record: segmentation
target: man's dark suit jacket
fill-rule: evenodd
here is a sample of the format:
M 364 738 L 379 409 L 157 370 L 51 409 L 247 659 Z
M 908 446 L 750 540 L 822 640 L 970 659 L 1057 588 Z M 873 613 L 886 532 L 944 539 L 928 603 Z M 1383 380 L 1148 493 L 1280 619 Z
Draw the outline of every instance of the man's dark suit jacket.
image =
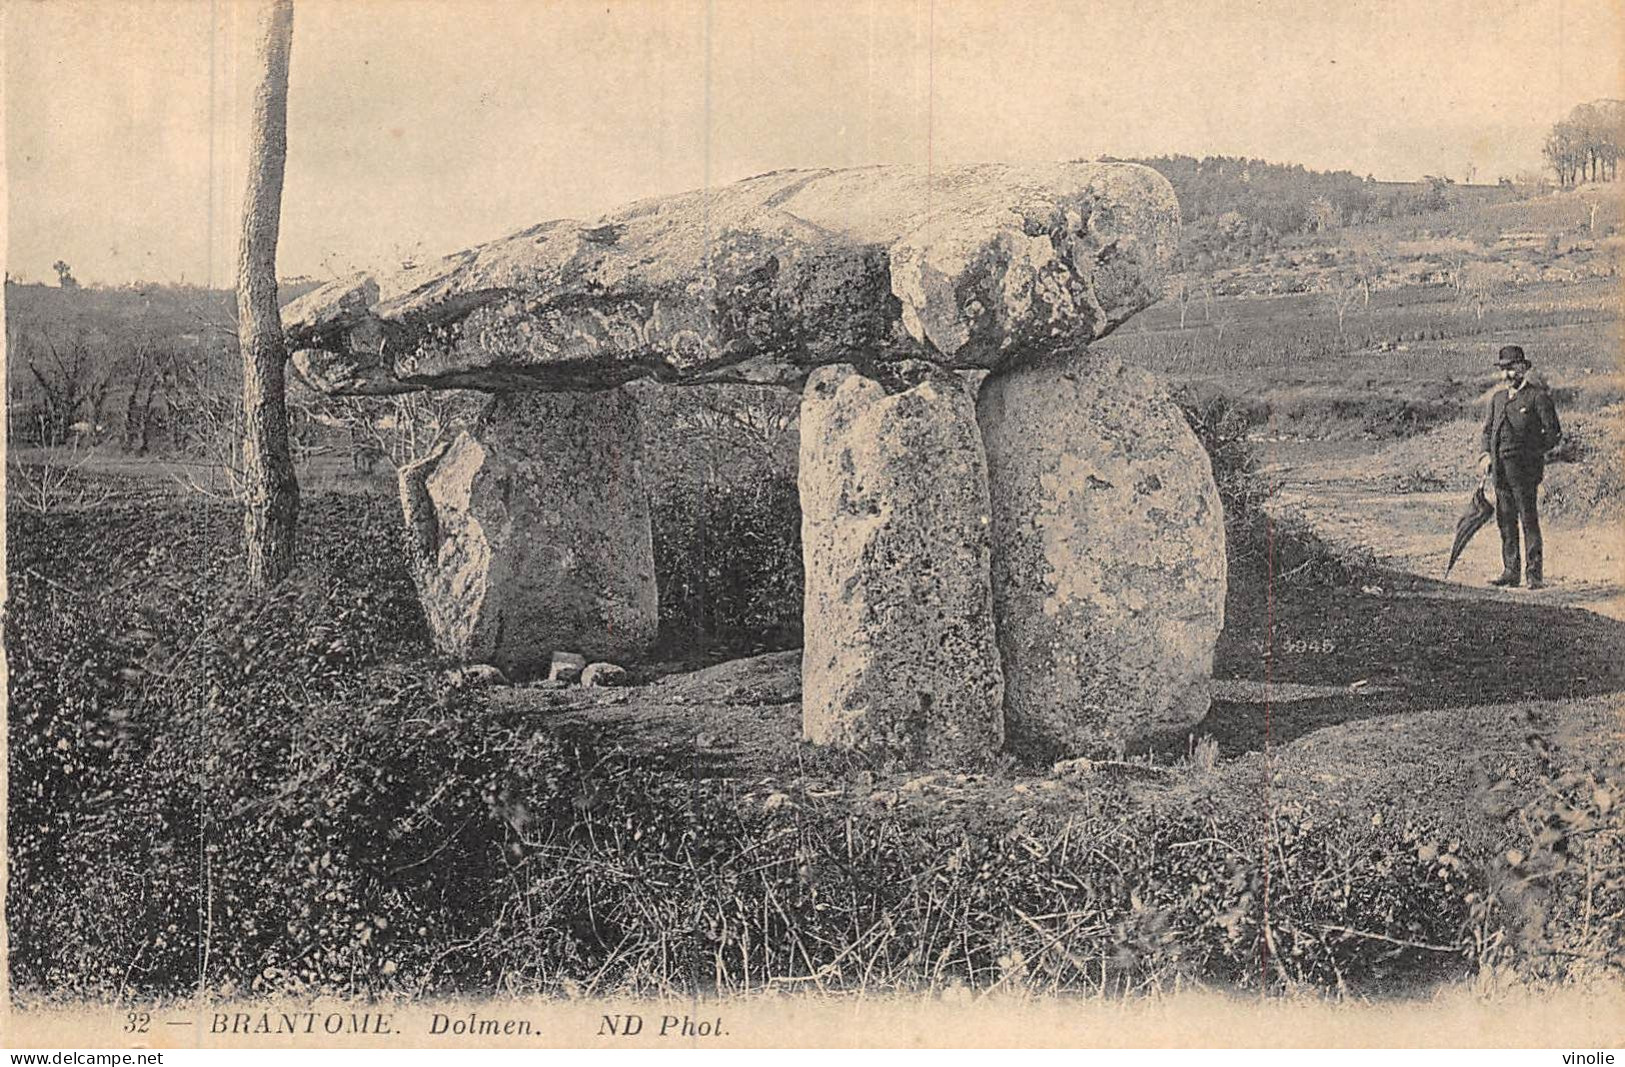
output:
M 1528 473 L 1537 483 L 1543 475 L 1545 453 L 1559 444 L 1561 430 L 1553 402 L 1543 382 L 1528 378 L 1524 385 L 1515 392 L 1508 389 L 1500 389 L 1493 395 L 1482 433 L 1482 450 L 1497 459 L 1507 457 L 1515 460 L 1519 469 Z

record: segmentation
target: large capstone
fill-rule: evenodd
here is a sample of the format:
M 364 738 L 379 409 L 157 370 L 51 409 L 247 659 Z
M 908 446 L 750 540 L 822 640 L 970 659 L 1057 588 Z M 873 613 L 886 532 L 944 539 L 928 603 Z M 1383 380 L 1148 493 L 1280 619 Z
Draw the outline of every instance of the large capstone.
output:
M 1158 298 L 1164 271 L 1177 242 L 1178 206 L 1169 183 L 1153 170 L 1135 164 L 1073 164 L 895 167 L 775 172 L 721 187 L 638 202 L 590 223 L 556 220 L 436 261 L 346 278 L 307 294 L 282 311 L 295 366 L 314 387 L 334 394 L 378 394 L 427 387 L 591 389 L 651 376 L 668 381 L 743 381 L 799 385 L 811 367 L 844 362 L 870 367 L 924 357 L 950 368 L 997 369 L 1097 339 Z
M 1032 759 L 1116 755 L 1154 737 L 1196 724 L 1208 711 L 1213 651 L 1223 620 L 1226 579 L 1225 522 L 1209 458 L 1178 410 L 1151 376 L 1103 355 L 1082 352 L 1060 355 L 989 376 L 977 405 L 989 472 L 993 537 L 992 584 L 1005 684 L 1006 729 L 1011 749 Z
M 844 364 L 814 371 L 802 396 L 800 480 L 804 574 L 803 724 L 807 738 L 926 768 L 961 764 L 992 753 L 1002 743 L 1002 679 L 993 627 L 987 475 L 972 399 L 957 375 L 924 365 L 903 367 L 889 388 Z
M 634 399 L 618 389 L 594 393 L 517 392 L 494 398 L 472 428 L 400 473 L 401 493 L 411 547 L 412 569 L 432 635 L 440 651 L 461 661 L 494 664 L 511 676 L 546 672 L 555 651 L 574 651 L 594 660 L 636 660 L 654 641 L 658 618 L 648 501 L 640 473 L 641 438 Z

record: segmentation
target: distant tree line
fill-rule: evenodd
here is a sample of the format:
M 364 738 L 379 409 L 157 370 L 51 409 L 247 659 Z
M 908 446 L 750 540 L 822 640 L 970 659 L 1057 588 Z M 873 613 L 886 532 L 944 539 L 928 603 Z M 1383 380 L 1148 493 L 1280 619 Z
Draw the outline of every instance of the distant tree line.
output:
M 1181 248 L 1182 269 L 1199 272 L 1227 264 L 1254 260 L 1277 249 L 1294 238 L 1350 226 L 1447 210 L 1461 195 L 1453 179 L 1432 175 L 1414 183 L 1381 182 L 1346 171 L 1317 172 L 1298 164 L 1280 164 L 1242 157 L 1173 155 L 1131 160 L 1155 168 L 1169 180 L 1180 202 L 1183 225 Z
M 7 283 L 8 430 L 13 443 L 45 445 L 115 443 L 137 455 L 157 449 L 191 450 L 206 431 L 201 424 L 237 384 L 229 376 L 230 321 L 228 294 L 186 286 L 103 289 L 79 287 L 59 263 L 60 287 Z
M 112 445 L 136 455 L 161 452 L 211 456 L 230 442 L 242 385 L 237 356 L 235 308 L 231 292 L 184 285 L 80 286 L 65 280 L 57 286 L 8 282 L 5 286 L 8 388 L 7 419 L 11 442 L 24 445 Z M 292 419 L 299 433 L 316 432 L 303 411 Z M 312 283 L 305 281 L 283 286 L 290 299 L 309 289 Z
M 1604 99 L 1576 106 L 1565 119 L 1554 124 L 1543 146 L 1544 158 L 1556 174 L 1560 187 L 1570 187 L 1586 181 L 1613 181 L 1617 179 L 1617 163 L 1625 144 L 1625 100 Z

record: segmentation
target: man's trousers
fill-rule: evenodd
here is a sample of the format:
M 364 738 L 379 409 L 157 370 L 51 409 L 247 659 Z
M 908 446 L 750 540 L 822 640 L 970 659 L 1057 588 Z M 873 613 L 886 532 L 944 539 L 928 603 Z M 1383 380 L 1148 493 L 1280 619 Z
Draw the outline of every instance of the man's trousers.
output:
M 1495 513 L 1501 537 L 1504 574 L 1517 578 L 1521 573 L 1531 579 L 1542 579 L 1543 547 L 1537 507 L 1538 489 L 1543 472 L 1542 466 L 1517 456 L 1503 455 L 1496 457 L 1494 465 Z M 1520 524 L 1522 531 L 1525 565 L 1520 569 Z

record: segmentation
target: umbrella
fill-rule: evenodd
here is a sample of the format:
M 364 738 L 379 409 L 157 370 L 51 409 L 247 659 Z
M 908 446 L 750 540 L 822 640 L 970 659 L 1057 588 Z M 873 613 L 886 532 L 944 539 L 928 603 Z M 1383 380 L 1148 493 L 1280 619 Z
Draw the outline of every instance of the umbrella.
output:
M 1486 524 L 1494 514 L 1494 507 L 1486 496 L 1486 478 L 1482 478 L 1466 509 L 1459 518 L 1445 574 L 1447 576 L 1467 544 L 1478 530 Z

